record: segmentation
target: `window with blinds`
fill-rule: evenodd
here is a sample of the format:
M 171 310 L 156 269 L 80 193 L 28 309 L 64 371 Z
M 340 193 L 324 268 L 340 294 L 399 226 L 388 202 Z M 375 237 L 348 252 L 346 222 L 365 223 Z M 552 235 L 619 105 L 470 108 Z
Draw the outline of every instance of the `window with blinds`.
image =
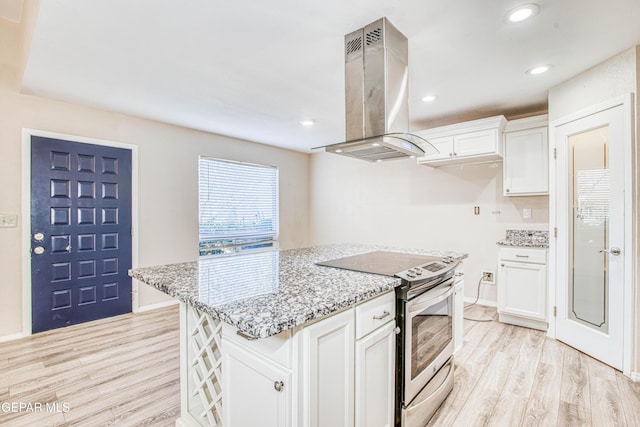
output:
M 275 167 L 201 157 L 199 161 L 199 239 L 201 256 L 221 254 L 241 251 L 275 247 L 278 239 L 279 224 L 278 201 L 278 169 Z

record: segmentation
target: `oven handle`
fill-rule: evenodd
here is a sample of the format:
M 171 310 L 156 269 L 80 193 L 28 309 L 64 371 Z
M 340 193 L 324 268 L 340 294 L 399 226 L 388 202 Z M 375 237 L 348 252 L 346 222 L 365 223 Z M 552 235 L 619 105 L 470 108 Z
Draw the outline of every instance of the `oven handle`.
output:
M 416 298 L 412 301 L 408 301 L 407 308 L 409 317 L 412 317 L 413 314 L 421 312 L 425 309 L 446 299 L 452 295 L 454 290 L 452 286 L 450 286 L 453 282 L 453 278 L 448 280 L 441 285 L 439 287 L 427 292 L 426 294 Z M 435 295 L 432 295 L 432 292 L 437 290 L 441 291 Z M 423 301 L 421 300 L 423 296 L 428 296 L 429 298 Z

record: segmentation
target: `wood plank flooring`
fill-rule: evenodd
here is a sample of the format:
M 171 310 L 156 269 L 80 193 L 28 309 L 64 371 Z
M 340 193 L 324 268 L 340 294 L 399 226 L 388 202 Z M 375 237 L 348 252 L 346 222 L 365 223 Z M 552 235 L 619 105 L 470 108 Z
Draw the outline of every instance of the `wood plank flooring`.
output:
M 174 425 L 180 412 L 179 349 L 179 309 L 175 307 L 135 315 L 130 314 L 41 333 L 25 339 L 0 344 L 0 405 L 0 426 L 131 426 L 136 425 L 164 426 Z M 5 406 L 9 404 L 27 404 L 59 404 L 53 411 L 29 411 L 15 412 Z
M 59 403 L 59 412 L 30 412 L 14 413 L 0 410 L 0 426 L 173 426 L 180 412 L 179 383 L 179 322 L 177 306 L 152 312 L 117 317 L 40 334 L 26 339 L 0 344 L 0 403 Z M 454 390 L 431 420 L 428 426 L 492 426 L 501 427 L 524 426 L 640 426 L 640 383 L 634 383 L 615 370 L 557 341 L 547 339 L 543 332 L 500 323 L 465 321 L 465 342 L 457 358 Z M 474 305 L 465 312 L 468 318 L 495 318 L 495 309 Z
M 498 427 L 527 426 L 591 426 L 595 427 L 626 426 L 631 427 L 640 426 L 640 383 L 634 383 L 619 372 L 576 350 L 558 341 L 547 339 L 544 332 L 501 323 L 496 321 L 482 323 L 465 320 L 465 332 L 464 345 L 456 359 L 456 367 L 454 389 L 430 421 L 428 426 L 494 426 Z M 466 310 L 465 317 L 480 319 L 496 318 L 495 308 L 474 305 Z

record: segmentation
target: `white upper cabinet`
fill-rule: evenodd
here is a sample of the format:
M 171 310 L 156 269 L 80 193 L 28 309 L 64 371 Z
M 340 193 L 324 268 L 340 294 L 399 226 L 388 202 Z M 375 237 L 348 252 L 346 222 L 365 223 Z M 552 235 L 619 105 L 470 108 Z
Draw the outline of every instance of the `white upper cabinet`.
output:
M 502 134 L 507 122 L 503 115 L 488 118 L 420 131 L 414 133 L 430 142 L 440 153 L 418 158 L 418 163 L 423 165 L 436 167 L 449 165 L 491 162 L 502 159 Z
M 544 195 L 548 194 L 548 158 L 547 114 L 523 119 L 509 121 L 505 130 L 504 139 L 503 186 L 504 196 L 517 196 Z

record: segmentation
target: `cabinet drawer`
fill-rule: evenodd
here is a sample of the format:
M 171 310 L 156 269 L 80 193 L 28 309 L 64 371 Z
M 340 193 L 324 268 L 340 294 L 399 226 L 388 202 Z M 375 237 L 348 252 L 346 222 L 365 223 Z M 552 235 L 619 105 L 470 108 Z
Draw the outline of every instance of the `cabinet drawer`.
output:
M 379 297 L 356 306 L 355 309 L 356 329 L 356 339 L 359 339 L 386 323 L 395 318 L 395 292 L 390 292 Z
M 512 261 L 521 262 L 542 264 L 546 264 L 546 249 L 517 248 L 515 247 L 513 248 L 501 248 L 499 252 L 499 256 L 501 261 Z

